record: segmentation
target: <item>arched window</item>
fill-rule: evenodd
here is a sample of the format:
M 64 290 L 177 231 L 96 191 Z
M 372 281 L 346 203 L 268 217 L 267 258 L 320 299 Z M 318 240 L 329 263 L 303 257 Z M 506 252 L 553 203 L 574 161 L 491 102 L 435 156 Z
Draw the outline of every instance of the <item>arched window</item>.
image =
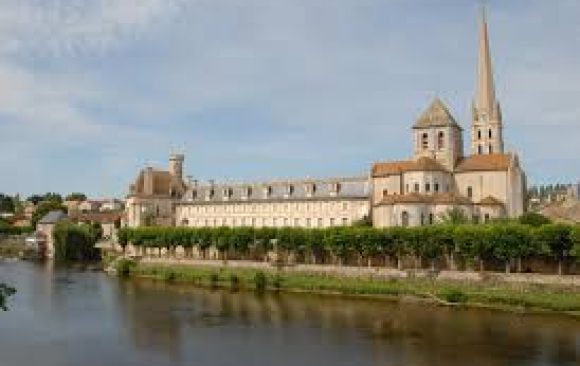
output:
M 407 211 L 403 211 L 401 215 L 401 223 L 403 227 L 405 227 L 409 226 L 409 215 Z
M 438 144 L 438 149 L 440 149 L 440 150 L 444 148 L 444 132 L 440 131 L 438 134 L 438 139 L 437 146 Z
M 489 154 L 492 154 L 493 152 L 493 148 L 491 144 L 490 144 L 488 148 Z
M 478 130 L 477 133 L 478 140 L 481 140 L 481 136 L 482 136 L 481 130 Z
M 473 194 L 472 187 L 470 186 L 468 187 L 467 188 L 467 196 L 470 198 L 472 198 Z
M 488 132 L 488 136 L 491 140 L 492 136 L 492 129 L 489 129 Z
M 421 138 L 421 142 L 422 148 L 423 150 L 427 150 L 429 146 L 428 139 L 428 135 L 427 133 L 423 133 Z
M 482 152 L 482 146 L 480 145 L 478 145 L 478 154 L 482 154 L 483 150 Z

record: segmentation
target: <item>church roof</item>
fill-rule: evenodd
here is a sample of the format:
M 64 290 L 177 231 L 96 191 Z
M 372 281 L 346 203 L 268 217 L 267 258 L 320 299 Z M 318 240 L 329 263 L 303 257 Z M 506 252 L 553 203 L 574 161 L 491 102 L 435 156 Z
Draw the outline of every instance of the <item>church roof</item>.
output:
M 435 98 L 428 108 L 421 114 L 413 126 L 414 129 L 434 127 L 444 127 L 449 126 L 461 129 L 461 128 L 451 114 L 446 106 L 439 98 Z
M 449 192 L 440 193 L 436 193 L 428 195 L 427 195 L 414 192 L 406 194 L 400 195 L 393 194 L 384 196 L 382 200 L 377 204 L 380 205 L 407 204 L 429 204 L 452 205 L 467 205 L 472 204 L 471 200 L 458 194 Z
M 405 172 L 414 171 L 448 171 L 443 166 L 434 159 L 426 157 L 420 157 L 419 159 L 415 160 L 384 162 L 375 163 L 372 167 L 372 176 L 376 177 L 393 175 L 397 175 Z
M 181 194 L 185 189 L 183 182 L 178 178 L 174 176 L 168 171 L 155 170 L 151 168 L 146 168 L 141 171 L 131 188 L 131 195 L 140 196 L 170 196 L 174 192 Z M 146 180 L 149 176 L 151 180 L 151 188 L 147 187 Z
M 502 171 L 506 170 L 510 167 L 511 157 L 509 154 L 484 154 L 480 155 L 474 155 L 466 157 L 460 160 L 455 169 L 456 172 L 481 171 Z

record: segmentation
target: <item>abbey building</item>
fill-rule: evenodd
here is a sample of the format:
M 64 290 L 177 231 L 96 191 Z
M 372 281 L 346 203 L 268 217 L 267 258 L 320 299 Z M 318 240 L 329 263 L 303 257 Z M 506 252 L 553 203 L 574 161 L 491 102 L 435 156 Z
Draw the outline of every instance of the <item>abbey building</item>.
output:
M 350 225 L 360 220 L 370 220 L 375 227 L 428 225 L 436 222 L 452 208 L 460 209 L 475 222 L 483 222 L 495 218 L 516 217 L 524 213 L 525 175 L 516 152 L 504 152 L 503 125 L 500 102 L 496 99 L 486 20 L 483 15 L 480 26 L 476 91 L 472 106 L 472 119 L 467 138 L 469 149 L 464 153 L 464 131 L 442 101 L 436 98 L 412 126 L 413 156 L 407 160 L 374 163 L 367 177 L 345 177 L 330 179 L 309 179 L 241 184 L 189 181 L 183 179 L 184 155 L 171 155 L 169 170 L 156 170 L 150 167 L 143 169 L 131 186 L 126 205 L 126 221 L 129 226 L 160 225 L 199 227 L 241 226 L 256 227 L 307 227 L 316 228 Z

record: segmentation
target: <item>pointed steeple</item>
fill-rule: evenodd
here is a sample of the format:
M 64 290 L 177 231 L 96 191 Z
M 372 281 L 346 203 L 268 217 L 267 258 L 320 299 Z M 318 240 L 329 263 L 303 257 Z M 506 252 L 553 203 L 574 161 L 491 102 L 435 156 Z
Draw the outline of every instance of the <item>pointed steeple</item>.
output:
M 499 103 L 496 98 L 491 57 L 489 43 L 488 29 L 485 9 L 482 9 L 482 13 L 480 22 L 476 88 L 475 97 L 473 103 L 473 118 L 471 140 L 472 140 L 471 147 L 472 154 L 480 154 L 503 153 L 504 148 L 503 139 L 503 130 L 501 109 Z
M 495 89 L 494 84 L 491 58 L 489 45 L 489 41 L 485 8 L 482 8 L 482 13 L 480 23 L 478 59 L 477 74 L 477 86 L 474 107 L 480 113 L 484 113 L 490 117 L 494 114 L 496 106 Z

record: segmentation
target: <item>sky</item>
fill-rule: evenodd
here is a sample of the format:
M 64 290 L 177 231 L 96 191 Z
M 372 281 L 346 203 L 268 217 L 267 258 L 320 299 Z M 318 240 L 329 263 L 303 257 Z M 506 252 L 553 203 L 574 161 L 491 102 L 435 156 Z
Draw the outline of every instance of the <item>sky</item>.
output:
M 373 162 L 408 158 L 412 155 L 411 125 L 436 95 L 445 102 L 464 129 L 469 127 L 475 84 L 479 0 L 74 0 L 0 0 L 0 192 L 26 195 L 38 192 L 85 192 L 93 197 L 123 196 L 140 169 L 148 165 L 165 168 L 171 152 L 184 152 L 186 174 L 201 180 L 235 181 L 365 175 Z M 571 182 L 580 179 L 580 0 L 486 0 L 497 95 L 502 105 L 506 149 L 518 152 L 531 183 Z

